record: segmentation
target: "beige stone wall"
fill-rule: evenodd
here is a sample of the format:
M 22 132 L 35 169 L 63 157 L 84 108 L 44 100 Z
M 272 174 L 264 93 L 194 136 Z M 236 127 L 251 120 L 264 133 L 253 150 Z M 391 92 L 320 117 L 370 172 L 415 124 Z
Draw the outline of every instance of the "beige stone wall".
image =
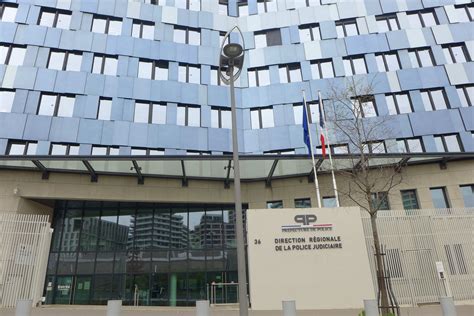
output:
M 223 182 L 189 180 L 189 187 L 182 187 L 181 180 L 145 178 L 145 185 L 138 185 L 136 177 L 114 176 L 108 176 L 100 175 L 97 183 L 92 183 L 88 175 L 57 173 L 51 173 L 49 180 L 42 180 L 40 172 L 0 170 L 0 211 L 14 211 L 12 212 L 51 214 L 51 204 L 34 202 L 43 199 L 50 200 L 63 199 L 130 201 L 169 202 L 199 202 L 233 203 L 233 187 L 224 190 Z M 404 178 L 403 183 L 394 190 L 390 196 L 390 204 L 392 209 L 402 209 L 402 204 L 399 190 L 408 189 L 417 189 L 420 203 L 422 208 L 433 208 L 429 187 L 446 186 L 452 207 L 464 207 L 464 202 L 458 185 L 474 183 L 474 162 L 470 161 L 448 162 L 446 169 L 441 169 L 438 163 L 420 165 L 407 167 L 403 172 Z M 311 197 L 313 207 L 317 205 L 315 194 L 314 183 L 308 183 L 307 176 L 289 179 L 273 180 L 270 188 L 265 187 L 265 181 L 242 183 L 242 201 L 249 204 L 249 208 L 266 208 L 266 201 L 277 200 L 283 200 L 284 207 L 289 208 L 294 207 L 294 199 Z M 333 196 L 332 184 L 330 176 L 325 174 L 319 176 L 320 187 L 322 196 Z M 354 206 L 352 202 L 341 196 L 341 206 Z M 338 177 L 338 185 L 342 188 L 344 184 L 343 178 Z

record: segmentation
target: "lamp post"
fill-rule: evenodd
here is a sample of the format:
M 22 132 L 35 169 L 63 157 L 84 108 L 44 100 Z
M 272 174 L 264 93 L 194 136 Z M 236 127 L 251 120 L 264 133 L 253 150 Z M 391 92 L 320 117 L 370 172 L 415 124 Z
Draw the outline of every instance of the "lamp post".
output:
M 227 38 L 232 30 L 236 29 L 240 32 L 237 26 L 230 31 L 225 35 L 221 48 L 219 70 L 219 75 L 223 82 L 230 86 L 230 92 L 232 120 L 232 133 L 234 172 L 234 193 L 236 217 L 236 232 L 237 254 L 239 308 L 240 316 L 248 316 L 248 310 L 247 283 L 245 253 L 244 236 L 243 217 L 241 197 L 241 190 L 238 147 L 237 126 L 235 98 L 235 90 L 234 83 L 241 73 L 244 57 L 243 48 L 240 44 L 234 43 L 230 43 L 224 46 Z

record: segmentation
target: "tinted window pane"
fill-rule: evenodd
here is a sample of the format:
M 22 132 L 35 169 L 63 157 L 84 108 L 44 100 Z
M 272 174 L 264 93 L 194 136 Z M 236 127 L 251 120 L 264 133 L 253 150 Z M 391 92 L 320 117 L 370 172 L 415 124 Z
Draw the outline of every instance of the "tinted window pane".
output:
M 463 197 L 465 207 L 474 207 L 474 185 L 466 185 L 460 187 Z
M 432 198 L 433 206 L 436 208 L 445 208 L 449 207 L 447 201 L 444 188 L 432 188 L 430 190 Z
M 58 111 L 57 116 L 66 117 L 72 117 L 74 108 L 75 97 L 71 97 L 61 96 L 60 99 Z
M 323 197 L 323 207 L 335 207 L 337 206 L 336 199 L 335 197 Z
M 267 31 L 266 35 L 267 39 L 267 45 L 270 46 L 282 45 L 281 33 L 279 29 L 275 29 L 277 30 L 273 30 Z
M 0 112 L 11 112 L 15 95 L 15 92 L 13 91 L 0 91 Z
M 407 190 L 401 192 L 403 206 L 405 210 L 410 209 L 418 209 L 419 207 L 416 192 L 415 190 Z
M 80 71 L 81 69 L 82 58 L 82 54 L 70 53 L 69 52 L 66 68 L 67 71 Z

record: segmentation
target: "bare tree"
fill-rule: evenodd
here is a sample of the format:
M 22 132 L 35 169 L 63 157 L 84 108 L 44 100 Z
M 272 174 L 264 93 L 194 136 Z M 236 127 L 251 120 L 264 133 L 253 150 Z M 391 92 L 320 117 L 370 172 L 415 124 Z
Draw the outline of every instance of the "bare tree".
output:
M 343 87 L 331 87 L 327 95 L 329 102 L 325 107 L 327 115 L 327 120 L 331 126 L 333 134 L 348 142 L 351 152 L 348 164 L 336 166 L 337 174 L 347 180 L 337 191 L 370 214 L 373 235 L 379 296 L 379 301 L 383 315 L 389 313 L 389 299 L 379 237 L 376 220 L 378 211 L 386 205 L 388 194 L 402 182 L 402 176 L 400 159 L 377 158 L 377 154 L 386 152 L 384 139 L 390 138 L 394 134 L 391 125 L 392 116 L 377 116 L 374 99 L 374 82 L 358 81 L 353 78 L 347 78 Z

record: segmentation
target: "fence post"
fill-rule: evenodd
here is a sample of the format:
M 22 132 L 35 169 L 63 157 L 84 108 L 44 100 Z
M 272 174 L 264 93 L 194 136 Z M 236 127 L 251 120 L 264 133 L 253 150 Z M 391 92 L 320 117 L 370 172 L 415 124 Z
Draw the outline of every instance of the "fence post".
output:
M 377 316 L 379 315 L 378 308 L 378 303 L 376 299 L 366 299 L 365 301 L 364 299 L 364 304 L 365 316 Z
M 290 300 L 288 301 L 282 301 L 283 312 L 283 316 L 296 316 L 296 304 L 294 300 Z
M 26 299 L 21 299 L 17 301 L 15 312 L 15 316 L 29 316 L 31 315 L 32 305 L 32 300 Z
M 107 305 L 107 312 L 106 316 L 120 316 L 121 312 L 122 302 L 122 300 L 108 300 Z
M 196 301 L 196 316 L 209 316 L 209 301 L 207 300 L 198 300 L 200 301 Z
M 453 297 L 449 297 L 443 296 L 441 297 L 440 298 L 440 302 L 443 314 L 443 316 L 455 316 L 457 315 L 456 310 L 454 303 Z

